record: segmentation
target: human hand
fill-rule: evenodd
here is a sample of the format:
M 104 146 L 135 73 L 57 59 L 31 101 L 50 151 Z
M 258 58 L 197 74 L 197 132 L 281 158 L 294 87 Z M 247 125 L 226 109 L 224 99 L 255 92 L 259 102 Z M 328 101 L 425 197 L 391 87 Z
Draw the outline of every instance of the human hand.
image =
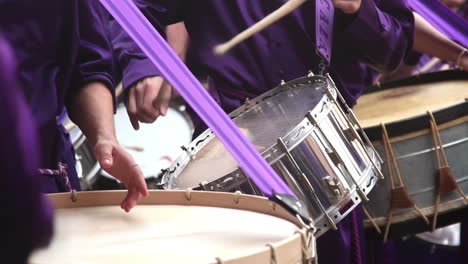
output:
M 168 110 L 168 106 L 170 101 L 172 88 L 162 77 L 154 76 L 152 77 L 147 77 L 140 80 L 129 88 L 128 100 L 126 100 L 126 104 L 127 112 L 133 127 L 137 131 L 139 128 L 139 122 L 148 123 L 154 122 L 160 115 L 165 116 Z
M 131 155 L 120 146 L 116 140 L 99 140 L 94 147 L 95 155 L 103 169 L 111 175 L 121 181 L 126 187 L 128 191 L 126 197 L 121 203 L 121 208 L 128 212 L 134 207 L 139 199 L 143 196 L 147 196 L 148 194 L 146 183 L 142 172 Z
M 361 0 L 332 0 L 334 7 L 335 7 L 342 10 L 345 14 L 354 14 L 358 12 L 360 8 L 361 4 Z

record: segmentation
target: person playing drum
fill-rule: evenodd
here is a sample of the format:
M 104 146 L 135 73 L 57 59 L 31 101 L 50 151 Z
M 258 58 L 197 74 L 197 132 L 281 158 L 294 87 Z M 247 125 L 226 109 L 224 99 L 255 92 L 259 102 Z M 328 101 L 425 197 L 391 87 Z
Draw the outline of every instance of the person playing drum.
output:
M 84 0 L 64 1 L 55 0 L 41 1 L 20 1 L 0 0 L 0 31 L 4 33 L 6 39 L 11 43 L 18 60 L 20 82 L 25 91 L 38 131 L 41 153 L 38 171 L 46 192 L 80 191 L 79 181 L 75 169 L 75 156 L 68 134 L 61 124 L 67 112 L 71 118 L 81 129 L 94 146 L 95 154 L 101 165 L 106 171 L 123 182 L 129 190 L 128 195 L 120 206 L 128 212 L 141 196 L 148 194 L 142 173 L 132 158 L 118 143 L 114 135 L 113 108 L 112 51 L 99 1 Z
M 239 107 L 247 98 L 252 98 L 276 86 L 283 80 L 290 80 L 307 74 L 311 70 L 318 73 L 321 60 L 315 53 L 314 1 L 308 2 L 289 15 L 238 46 L 224 56 L 215 56 L 212 50 L 214 46 L 227 40 L 280 6 L 287 1 L 218 1 L 214 0 L 190 1 L 139 0 L 135 2 L 158 30 L 163 30 L 164 26 L 181 21 L 185 21 L 191 40 L 190 44 L 193 62 L 197 68 L 202 68 L 209 76 L 209 89 L 227 113 Z M 333 42 L 333 54 L 329 71 L 348 104 L 352 107 L 364 88 L 359 62 L 363 61 L 381 70 L 392 70 L 398 66 L 412 46 L 413 26 L 413 16 L 402 0 L 385 0 L 376 2 L 372 0 L 337 0 L 332 3 L 337 9 L 335 16 Z M 155 100 L 169 97 L 158 71 L 123 31 L 115 21 L 111 21 L 111 27 L 113 42 L 123 74 L 123 85 L 128 96 L 127 109 L 133 124 L 137 128 L 139 122 L 153 122 L 159 115 L 164 115 L 167 108 L 167 101 Z M 339 226 L 338 231 L 326 234 L 319 241 L 319 250 L 318 255 L 328 263 L 347 263 L 361 261 L 361 245 L 359 239 L 361 232 L 361 221 L 354 216 L 346 218 Z M 199 121 L 195 134 L 198 134 L 205 129 Z

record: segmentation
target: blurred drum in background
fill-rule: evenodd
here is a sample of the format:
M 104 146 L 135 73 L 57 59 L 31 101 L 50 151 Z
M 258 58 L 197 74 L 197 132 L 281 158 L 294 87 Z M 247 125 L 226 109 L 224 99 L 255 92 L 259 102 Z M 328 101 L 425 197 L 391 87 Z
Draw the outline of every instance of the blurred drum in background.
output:
M 317 76 L 310 75 L 281 85 L 249 101 L 230 114 L 236 124 L 295 193 L 307 206 L 317 229 L 316 236 L 320 236 L 329 229 L 336 229 L 336 224 L 348 214 L 363 200 L 367 200 L 367 194 L 375 184 L 379 173 L 376 154 L 365 145 L 360 135 L 355 130 L 356 123 L 350 110 L 340 108 L 343 102 L 333 82 L 329 77 Z M 178 158 L 167 171 L 163 178 L 162 185 L 164 189 L 183 189 L 192 188 L 201 190 L 230 192 L 239 191 L 250 194 L 263 195 L 261 191 L 244 173 L 223 145 L 211 130 L 207 130 L 185 148 L 185 153 Z
M 193 131 L 193 125 L 191 120 L 185 109 L 185 105 L 178 103 L 171 103 L 166 116 L 160 116 L 154 123 L 150 124 L 140 123 L 140 129 L 136 132 L 131 125 L 125 106 L 119 103 L 115 117 L 116 136 L 120 144 L 132 155 L 136 162 L 140 167 L 147 181 L 148 188 L 152 189 L 156 188 L 156 184 L 160 181 L 161 170 L 168 167 L 181 153 L 181 146 L 185 145 L 191 142 Z M 123 185 L 103 170 L 100 176 L 93 187 L 98 190 L 113 189 L 124 189 Z
M 468 73 L 459 71 L 446 71 L 421 75 L 368 88 L 369 93 L 364 95 L 359 99 L 355 112 L 365 127 L 365 131 L 382 157 L 387 155 L 382 140 L 382 128 L 378 123 L 384 123 L 389 136 L 392 149 L 405 187 L 410 198 L 423 214 L 429 217 L 434 215 L 437 196 L 440 192 L 440 204 L 438 208 L 437 227 L 443 227 L 460 221 L 468 216 L 468 207 L 457 186 L 466 193 L 468 192 L 468 100 Z M 395 205 L 397 196 L 392 202 L 391 185 L 388 169 L 388 162 L 383 162 L 382 171 L 386 177 L 383 183 L 377 185 L 369 195 L 370 202 L 367 207 L 377 223 L 381 228 L 385 228 L 391 204 Z M 417 212 L 410 205 L 406 208 L 396 206 L 391 221 L 388 238 L 397 237 L 431 230 L 432 226 L 425 223 Z M 439 184 L 438 171 L 449 171 L 441 168 L 447 165 L 450 167 L 455 179 L 447 189 L 446 182 Z M 440 244 L 447 244 L 451 237 L 457 236 L 451 231 L 432 234 L 430 239 L 434 242 L 434 236 L 439 235 Z M 365 222 L 369 236 L 381 238 L 373 229 L 370 221 Z M 433 112 L 437 126 L 431 129 L 431 118 L 427 111 Z M 436 154 L 435 150 L 437 145 L 442 145 L 443 149 Z M 423 235 L 419 238 L 429 240 L 428 236 Z M 444 153 L 448 164 L 444 164 Z M 437 137 L 440 133 L 440 144 Z
M 68 132 L 75 151 L 76 167 L 77 174 L 80 181 L 81 189 L 84 190 L 90 190 L 96 181 L 100 171 L 102 170 L 97 160 L 94 155 L 94 151 L 93 147 L 87 140 L 85 136 L 79 128 L 67 118 L 63 124 L 65 128 Z

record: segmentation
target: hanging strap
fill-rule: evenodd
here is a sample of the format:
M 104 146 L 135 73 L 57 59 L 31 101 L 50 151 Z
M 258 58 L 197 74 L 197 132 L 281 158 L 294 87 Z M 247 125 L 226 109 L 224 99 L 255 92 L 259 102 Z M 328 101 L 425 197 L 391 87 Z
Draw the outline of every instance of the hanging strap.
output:
M 315 26 L 316 46 L 316 51 L 317 53 L 327 65 L 330 65 L 331 60 L 332 44 L 333 26 L 334 10 L 334 6 L 332 5 L 332 1 L 326 0 L 317 0 L 316 3 Z
M 457 183 L 455 178 L 449 166 L 443 145 L 441 139 L 440 133 L 435 119 L 432 112 L 428 111 L 429 120 L 430 126 L 434 147 L 434 154 L 435 152 L 438 173 L 437 174 L 438 179 L 437 180 L 436 196 L 434 208 L 434 215 L 432 225 L 432 232 L 436 229 L 441 195 L 449 193 L 457 190 L 467 203 L 468 199 L 465 195 L 463 191 Z
M 384 235 L 384 242 L 388 241 L 387 240 L 393 214 L 393 211 L 397 209 L 410 208 L 412 207 L 421 217 L 425 223 L 429 225 L 429 220 L 416 205 L 408 193 L 404 185 L 398 166 L 390 141 L 385 125 L 381 122 L 382 135 L 383 143 L 385 151 L 388 170 L 389 177 L 391 185 L 391 193 L 390 208 L 387 217 L 386 221 L 386 225 Z M 398 184 L 396 184 L 393 177 L 392 165 L 394 169 L 397 176 Z

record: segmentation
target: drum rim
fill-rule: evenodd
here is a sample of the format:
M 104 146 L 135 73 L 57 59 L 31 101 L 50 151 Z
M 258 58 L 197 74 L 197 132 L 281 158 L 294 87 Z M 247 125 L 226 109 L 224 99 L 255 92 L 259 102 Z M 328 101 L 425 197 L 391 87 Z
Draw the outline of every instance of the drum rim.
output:
M 211 129 L 207 129 L 190 143 L 188 146 L 183 146 L 184 151 L 168 168 L 164 170 L 161 183 L 164 188 L 175 188 L 174 183 L 170 181 L 170 176 L 175 176 L 172 178 L 176 179 L 190 161 L 192 156 L 196 155 L 204 146 L 214 139 L 214 134 Z M 332 91 L 335 92 L 333 95 L 336 99 L 336 93 L 334 85 L 330 83 L 329 79 L 323 76 L 305 76 L 280 85 L 249 101 L 229 114 L 230 117 L 234 120 L 246 112 L 250 111 L 252 107 L 264 100 L 294 88 L 294 86 L 298 84 L 317 83 L 325 83 L 329 87 L 333 87 Z M 301 142 L 307 136 L 314 131 L 315 127 L 305 118 L 287 133 L 283 138 L 288 148 L 291 148 Z M 275 143 L 260 154 L 265 158 L 270 156 L 279 149 Z M 313 114 L 317 119 L 317 115 L 313 110 L 317 111 L 318 107 L 326 104 L 327 96 L 325 92 L 318 103 L 309 113 Z M 243 173 L 239 168 L 226 175 L 220 176 L 234 175 L 243 174 Z M 327 109 L 326 113 L 322 113 L 325 117 L 332 109 Z
M 457 70 L 448 70 L 442 71 L 428 73 L 417 75 L 402 79 L 381 83 L 367 87 L 363 95 L 395 88 L 411 85 L 417 85 L 430 83 L 434 83 L 444 81 L 453 81 L 468 80 L 468 72 Z
M 294 263 L 302 261 L 304 257 L 302 249 L 307 248 L 304 244 L 303 236 L 308 234 L 309 232 L 299 220 L 282 207 L 264 197 L 235 193 L 191 191 L 193 190 L 180 191 L 158 190 L 150 190 L 148 196 L 141 199 L 137 206 L 154 205 L 172 205 L 213 207 L 248 211 L 268 215 L 283 219 L 297 226 L 298 230 L 291 236 L 275 242 L 271 244 L 275 250 L 277 257 L 282 253 L 282 255 L 288 255 L 288 259 L 294 258 Z M 76 193 L 76 200 L 73 201 L 70 193 L 64 193 L 48 194 L 47 196 L 54 205 L 56 209 L 68 209 L 84 207 L 113 206 L 118 206 L 127 193 L 126 191 L 88 191 Z M 262 247 L 253 248 L 247 252 L 244 251 L 235 256 L 234 254 L 220 258 L 216 258 L 226 263 L 243 263 L 250 258 L 260 259 L 265 259 L 265 264 L 272 259 L 270 247 L 266 245 Z M 296 248 L 295 253 L 291 253 L 291 248 Z M 215 258 L 213 263 L 217 263 Z M 298 243 L 301 246 L 297 248 Z
M 398 137 L 424 130 L 428 130 L 429 126 L 429 118 L 430 118 L 428 114 L 421 114 L 415 116 L 390 122 L 384 124 L 391 138 Z M 438 125 L 450 122 L 468 116 L 468 98 L 464 102 L 460 102 L 460 103 L 436 110 L 432 112 L 435 119 Z M 380 124 L 364 128 L 364 131 L 367 135 L 371 141 L 377 141 L 381 140 L 382 132 Z

